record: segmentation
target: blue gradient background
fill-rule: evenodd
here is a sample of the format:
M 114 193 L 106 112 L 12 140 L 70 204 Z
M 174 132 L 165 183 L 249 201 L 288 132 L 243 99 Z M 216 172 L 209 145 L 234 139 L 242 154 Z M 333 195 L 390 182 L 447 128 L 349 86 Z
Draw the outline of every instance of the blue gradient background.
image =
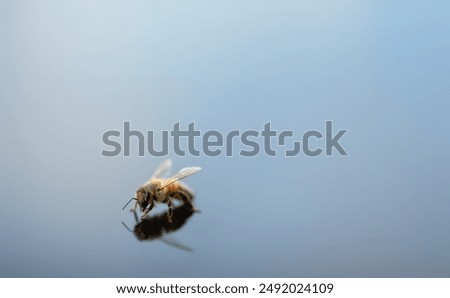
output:
M 0 180 L 0 277 L 450 277 L 450 106 L 448 99 L 450 88 L 450 5 L 448 1 L 419 2 L 403 1 L 0 1 Z M 204 171 L 185 180 L 197 192 L 196 205 L 202 211 L 171 237 L 194 249 L 191 253 L 175 249 L 159 241 L 139 242 L 120 223 L 134 224 L 131 214 L 120 209 L 163 159 L 151 157 L 101 157 L 103 132 L 122 129 L 123 121 L 131 121 L 132 128 L 144 131 L 169 129 L 178 121 L 185 125 L 194 120 L 200 130 L 261 129 L 268 120 L 276 130 L 293 130 L 298 134 L 311 129 L 324 130 L 325 120 L 333 120 L 336 129 L 350 129 L 341 142 L 350 156 L 275 158 L 262 154 L 254 158 L 196 157 L 174 158 L 175 168 L 200 164 Z

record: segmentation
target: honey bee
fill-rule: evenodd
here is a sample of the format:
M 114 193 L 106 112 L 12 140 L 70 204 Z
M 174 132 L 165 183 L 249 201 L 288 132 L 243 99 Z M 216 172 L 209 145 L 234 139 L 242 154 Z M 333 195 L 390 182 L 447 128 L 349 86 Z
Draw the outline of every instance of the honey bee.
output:
M 137 201 L 131 211 L 135 212 L 138 206 L 139 206 L 142 213 L 141 220 L 153 209 L 155 202 L 166 203 L 168 207 L 167 215 L 169 223 L 172 222 L 173 208 L 173 204 L 172 200 L 179 200 L 184 204 L 193 208 L 192 202 L 194 197 L 193 191 L 185 184 L 179 181 L 200 171 L 201 167 L 190 167 L 181 169 L 179 172 L 167 178 L 164 178 L 170 171 L 172 167 L 172 163 L 170 159 L 163 162 L 157 169 L 149 180 L 136 190 L 135 198 L 131 198 L 123 208 L 123 209 L 133 200 Z

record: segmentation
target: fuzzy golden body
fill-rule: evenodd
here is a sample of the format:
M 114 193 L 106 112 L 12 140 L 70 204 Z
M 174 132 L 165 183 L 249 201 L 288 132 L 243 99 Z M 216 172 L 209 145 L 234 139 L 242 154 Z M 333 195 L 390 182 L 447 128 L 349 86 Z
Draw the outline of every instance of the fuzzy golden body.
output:
M 144 218 L 149 211 L 154 207 L 155 203 L 165 203 L 168 207 L 168 220 L 171 221 L 173 210 L 173 205 L 172 200 L 178 200 L 184 204 L 193 208 L 192 202 L 194 197 L 193 191 L 185 184 L 178 180 L 183 179 L 200 171 L 201 167 L 194 167 L 184 168 L 174 175 L 167 178 L 161 178 L 165 173 L 169 171 L 172 165 L 171 161 L 167 160 L 159 166 L 150 180 L 140 187 L 136 192 L 135 197 L 130 200 L 137 200 L 131 211 L 136 211 L 138 205 L 143 213 L 142 218 Z
M 170 199 L 175 199 L 183 202 L 184 203 L 191 204 L 194 197 L 194 193 L 185 184 L 180 181 L 177 181 L 163 188 L 159 189 L 167 179 L 159 179 L 155 178 L 150 181 L 145 185 L 139 188 L 136 194 L 137 201 L 143 202 L 147 201 L 149 204 L 151 199 L 155 202 L 166 203 Z

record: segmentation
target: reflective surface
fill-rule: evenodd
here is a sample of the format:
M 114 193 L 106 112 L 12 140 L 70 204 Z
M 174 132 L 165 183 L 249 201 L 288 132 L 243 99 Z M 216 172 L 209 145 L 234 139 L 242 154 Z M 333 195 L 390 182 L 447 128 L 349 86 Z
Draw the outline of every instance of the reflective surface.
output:
M 127 230 L 133 233 L 138 240 L 143 241 L 147 241 L 160 240 L 167 244 L 177 248 L 192 251 L 192 249 L 182 244 L 167 239 L 167 235 L 176 231 L 183 227 L 187 221 L 195 212 L 191 205 L 183 205 L 173 209 L 173 213 L 171 221 L 168 220 L 168 215 L 166 212 L 156 215 L 151 216 L 147 215 L 143 219 L 139 219 L 136 212 L 132 212 L 136 223 L 132 231 L 123 221 L 122 223 Z
M 449 101 L 450 53 L 448 2 L 418 3 L 403 1 L 270 1 L 176 2 L 138 1 L 131 3 L 116 2 L 0 1 L 0 199 L 0 277 L 436 277 L 450 277 L 450 137 Z M 296 136 L 313 129 L 323 131 L 327 120 L 333 120 L 334 129 L 350 129 L 340 142 L 350 156 L 287 157 L 270 157 L 263 153 L 251 158 L 238 156 L 241 146 L 236 146 L 233 157 L 173 157 L 175 171 L 188 166 L 201 166 L 203 170 L 185 181 L 196 193 L 193 205 L 202 212 L 191 214 L 176 232 L 166 226 L 163 218 L 168 206 L 160 205 L 150 213 L 151 220 L 136 224 L 134 214 L 121 209 L 165 158 L 138 157 L 136 144 L 129 157 L 102 157 L 104 131 L 122 130 L 124 121 L 129 121 L 132 129 L 146 131 L 170 130 L 177 121 L 183 129 L 193 120 L 201 131 L 261 130 L 269 120 L 275 130 L 293 130 Z M 323 146 L 322 139 L 309 145 Z

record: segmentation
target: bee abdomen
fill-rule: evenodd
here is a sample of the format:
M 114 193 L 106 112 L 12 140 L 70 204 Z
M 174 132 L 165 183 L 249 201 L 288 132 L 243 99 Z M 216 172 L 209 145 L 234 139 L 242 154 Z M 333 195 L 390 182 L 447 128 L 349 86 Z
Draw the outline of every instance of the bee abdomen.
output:
M 191 204 L 192 201 L 194 196 L 193 193 L 186 189 L 182 187 L 173 187 L 175 188 L 171 189 L 168 195 L 173 198 L 182 201 L 186 204 Z

